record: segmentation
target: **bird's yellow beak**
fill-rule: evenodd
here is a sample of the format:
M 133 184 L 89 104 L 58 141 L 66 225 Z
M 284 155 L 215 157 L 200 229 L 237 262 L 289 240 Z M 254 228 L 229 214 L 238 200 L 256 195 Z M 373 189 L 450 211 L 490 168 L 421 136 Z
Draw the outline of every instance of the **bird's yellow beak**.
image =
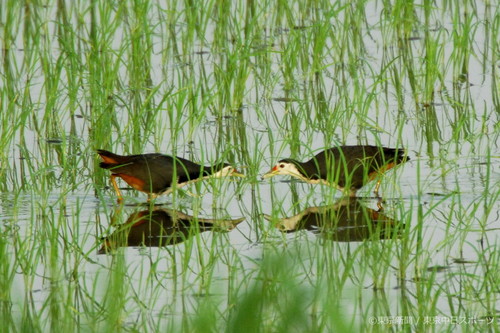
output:
M 247 176 L 239 172 L 235 169 L 233 169 L 229 175 L 230 176 L 245 178 Z
M 275 167 L 277 166 L 273 167 L 271 171 L 268 172 L 263 175 L 262 175 L 261 179 L 263 180 L 269 178 L 270 178 L 279 174 L 277 167 Z

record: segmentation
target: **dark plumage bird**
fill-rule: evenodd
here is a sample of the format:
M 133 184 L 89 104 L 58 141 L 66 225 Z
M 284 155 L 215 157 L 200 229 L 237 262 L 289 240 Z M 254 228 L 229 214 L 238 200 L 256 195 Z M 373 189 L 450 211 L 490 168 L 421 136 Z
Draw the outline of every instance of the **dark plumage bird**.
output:
M 224 163 L 217 164 L 213 166 L 203 166 L 185 159 L 157 153 L 143 154 L 123 156 L 104 150 L 97 150 L 97 152 L 103 160 L 100 164 L 101 168 L 108 169 L 112 172 L 111 177 L 111 181 L 120 201 L 122 200 L 122 195 L 116 182 L 116 177 L 122 178 L 128 185 L 137 190 L 147 193 L 150 199 L 161 194 L 167 194 L 171 192 L 172 186 L 176 183 L 176 188 L 211 177 L 218 178 L 229 176 L 233 176 L 244 177 L 244 175 L 237 172 L 235 168 L 228 164 Z
M 397 165 L 408 161 L 409 157 L 405 156 L 405 149 L 398 149 L 381 147 L 366 145 L 359 145 L 355 146 L 340 146 L 331 148 L 321 152 L 307 162 L 300 162 L 293 159 L 282 159 L 267 173 L 262 176 L 263 179 L 272 177 L 278 175 L 289 175 L 311 184 L 325 184 L 335 186 L 339 189 L 348 192 L 350 196 L 355 196 L 356 191 L 370 181 L 376 178 Z M 374 193 L 378 195 L 380 183 L 379 178 Z

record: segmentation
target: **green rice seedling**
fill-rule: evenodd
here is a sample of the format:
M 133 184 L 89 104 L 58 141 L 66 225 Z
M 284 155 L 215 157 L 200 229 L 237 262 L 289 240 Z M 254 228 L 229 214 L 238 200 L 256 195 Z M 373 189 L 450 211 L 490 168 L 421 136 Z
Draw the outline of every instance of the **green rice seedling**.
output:
M 0 238 L 1 330 L 6 331 L 229 331 L 243 329 L 265 331 L 403 331 L 498 330 L 498 251 L 496 221 L 498 206 L 498 124 L 498 4 L 491 2 L 318 1 L 232 2 L 153 1 L 89 2 L 52 1 L 38 2 L 0 1 L 0 111 L 0 219 L 3 233 Z M 340 194 L 335 188 L 285 180 L 261 181 L 260 176 L 282 157 L 307 158 L 322 149 L 340 144 L 368 144 L 407 148 L 411 161 L 383 180 L 380 201 L 371 197 L 372 186 L 365 186 L 358 204 L 338 205 Z M 155 152 L 177 155 L 205 164 L 219 160 L 231 163 L 248 176 L 236 182 L 214 179 L 174 191 L 173 195 L 144 205 L 140 195 L 117 207 L 105 187 L 108 175 L 100 170 L 95 150 L 104 147 L 125 154 Z M 104 239 L 136 210 L 156 211 L 173 208 L 193 218 L 179 238 L 183 242 L 155 247 L 133 246 L 99 254 Z M 231 230 L 203 232 L 206 219 L 246 219 Z M 299 230 L 279 230 L 292 216 L 303 224 L 316 218 L 322 222 Z M 373 221 L 378 215 L 392 222 L 391 237 L 384 238 L 383 224 Z M 341 235 L 366 230 L 369 238 L 348 241 Z M 361 227 L 355 222 L 371 220 Z
M 18 319 L 13 313 L 13 309 L 14 303 L 11 292 L 11 287 L 13 284 L 15 277 L 15 272 L 14 268 L 17 260 L 12 258 L 8 236 L 15 237 L 15 231 L 14 226 L 8 225 L 3 228 L 2 236 L 0 238 L 0 253 L 4 259 L 0 265 L 1 283 L 3 288 L 2 296 L 2 300 L 0 303 L 0 315 L 2 320 L 0 325 L 4 331 L 8 331 L 15 327 Z
M 127 301 L 126 297 L 127 293 L 127 283 L 125 279 L 127 275 L 126 262 L 123 253 L 119 253 L 113 256 L 111 270 L 109 271 L 108 284 L 103 301 L 103 309 L 105 313 L 104 318 L 103 316 L 101 327 L 108 331 L 117 331 L 122 329 L 124 324 L 123 321 L 123 317 L 127 310 L 126 305 Z

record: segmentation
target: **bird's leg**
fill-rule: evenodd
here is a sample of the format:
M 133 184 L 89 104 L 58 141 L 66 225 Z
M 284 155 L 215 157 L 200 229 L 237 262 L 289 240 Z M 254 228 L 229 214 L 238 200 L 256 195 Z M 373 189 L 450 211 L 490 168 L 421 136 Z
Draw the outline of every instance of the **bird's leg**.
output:
M 377 203 L 378 211 L 383 211 L 383 205 L 382 207 L 383 200 L 381 196 L 379 194 L 379 190 L 381 182 L 381 179 L 379 178 L 375 187 L 374 193 L 377 199 Z
M 383 204 L 383 201 L 381 197 L 378 197 L 377 200 L 377 204 L 378 212 L 380 212 L 384 210 L 384 208 L 382 204 Z
M 123 218 L 122 214 L 123 206 L 124 206 L 123 203 L 120 202 L 121 204 L 115 207 L 111 215 L 111 220 L 110 218 L 111 223 L 109 224 L 113 225 L 117 225 L 122 218 Z
M 117 201 L 119 202 L 119 203 L 123 201 L 123 197 L 119 188 L 116 182 L 116 179 L 114 179 L 118 176 L 112 174 L 111 177 L 111 181 L 116 193 L 118 197 Z
M 374 193 L 377 199 L 377 204 L 378 212 L 380 212 L 384 210 L 383 205 L 382 207 L 383 201 L 383 200 L 379 193 L 380 183 L 381 185 L 381 179 L 379 178 L 375 187 Z
M 374 193 L 377 198 L 380 198 L 379 191 L 380 186 L 381 184 L 381 180 L 379 179 L 378 178 L 377 183 L 375 187 Z

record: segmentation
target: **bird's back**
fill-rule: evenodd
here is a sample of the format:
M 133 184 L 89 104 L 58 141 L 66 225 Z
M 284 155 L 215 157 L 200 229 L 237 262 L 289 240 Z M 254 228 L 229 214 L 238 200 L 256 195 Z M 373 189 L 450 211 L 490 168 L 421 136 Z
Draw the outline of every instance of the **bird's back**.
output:
M 309 161 L 302 164 L 309 166 L 309 170 L 305 170 L 311 179 L 325 179 L 333 182 L 342 188 L 349 186 L 350 188 L 359 189 L 376 173 L 383 172 L 402 162 L 405 158 L 403 149 L 397 149 L 373 146 L 344 146 L 334 147 L 321 152 Z
M 130 184 L 135 183 L 137 187 L 141 187 L 144 192 L 161 193 L 171 187 L 173 182 L 183 183 L 198 177 L 203 173 L 204 169 L 197 164 L 185 159 L 178 157 L 156 153 L 123 156 L 99 149 L 98 153 L 104 161 L 100 163 L 100 168 L 109 169 L 114 174 L 120 177 Z

